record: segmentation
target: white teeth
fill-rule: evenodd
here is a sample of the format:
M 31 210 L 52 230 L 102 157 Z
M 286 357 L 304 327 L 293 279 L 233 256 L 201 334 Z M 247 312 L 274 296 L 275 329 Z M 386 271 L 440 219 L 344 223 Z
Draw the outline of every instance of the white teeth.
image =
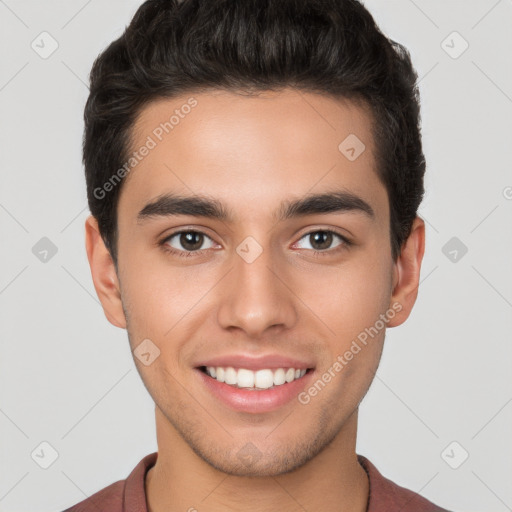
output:
M 237 373 L 235 369 L 231 367 L 229 367 L 225 369 L 224 383 L 232 385 L 237 384 Z
M 287 383 L 291 382 L 302 377 L 306 374 L 307 369 L 281 368 L 275 370 L 269 369 L 263 369 L 255 371 L 243 368 L 236 369 L 232 367 L 215 367 L 209 366 L 205 369 L 207 374 L 218 381 L 241 388 L 256 389 L 267 389 Z
M 284 369 L 281 368 L 277 370 L 274 373 L 273 381 L 274 385 L 281 385 L 285 383 L 286 382 Z
M 273 386 L 273 372 L 269 369 L 265 369 L 263 370 L 258 370 L 255 374 L 255 387 L 263 389 L 267 389 Z
M 254 387 L 255 379 L 255 375 L 252 371 L 245 369 L 239 369 L 237 375 L 237 383 L 239 387 L 245 388 L 249 388 Z

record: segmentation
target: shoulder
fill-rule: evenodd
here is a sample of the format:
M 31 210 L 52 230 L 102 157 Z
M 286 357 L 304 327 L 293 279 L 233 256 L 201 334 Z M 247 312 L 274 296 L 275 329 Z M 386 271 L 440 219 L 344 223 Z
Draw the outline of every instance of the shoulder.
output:
M 64 512 L 97 512 L 101 511 L 118 512 L 122 512 L 123 497 L 126 480 L 120 480 L 102 489 L 80 502 L 65 510 Z
M 148 470 L 155 464 L 157 457 L 157 451 L 144 457 L 135 467 L 126 479 L 117 481 L 98 491 L 87 498 L 62 512 L 129 512 L 134 509 L 140 512 L 146 512 L 145 480 L 145 476 Z
M 431 502 L 417 493 L 398 485 L 381 474 L 378 470 L 375 465 L 362 455 L 358 455 L 358 460 L 368 474 L 370 486 L 370 492 L 368 512 L 382 512 L 390 510 L 413 512 L 450 512 Z

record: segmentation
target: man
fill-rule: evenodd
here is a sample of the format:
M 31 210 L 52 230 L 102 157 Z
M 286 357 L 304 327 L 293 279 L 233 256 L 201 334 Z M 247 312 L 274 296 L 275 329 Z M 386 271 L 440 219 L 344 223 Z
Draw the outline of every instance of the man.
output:
M 229 511 L 443 511 L 439 506 L 385 478 L 369 460 L 355 452 L 359 405 L 376 374 L 387 328 L 404 323 L 416 300 L 424 248 L 424 223 L 416 214 L 423 195 L 424 159 L 421 142 L 417 78 L 406 49 L 381 34 L 370 14 L 357 0 L 149 0 L 142 5 L 124 34 L 107 48 L 94 64 L 85 115 L 84 160 L 91 217 L 86 220 L 86 247 L 95 288 L 109 322 L 126 329 L 139 373 L 155 404 L 158 451 L 145 457 L 127 478 L 109 486 L 68 510 L 122 512 Z

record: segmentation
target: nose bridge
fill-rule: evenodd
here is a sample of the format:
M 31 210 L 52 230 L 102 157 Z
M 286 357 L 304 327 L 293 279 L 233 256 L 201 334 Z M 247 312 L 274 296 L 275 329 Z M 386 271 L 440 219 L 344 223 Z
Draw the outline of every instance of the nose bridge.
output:
M 267 328 L 272 326 L 289 327 L 295 323 L 297 316 L 291 295 L 276 274 L 272 252 L 268 246 L 264 247 L 251 237 L 247 237 L 237 248 L 233 256 L 233 268 L 229 285 L 223 289 L 218 315 L 219 322 L 223 328 L 237 327 L 243 330 L 250 336 L 261 336 Z

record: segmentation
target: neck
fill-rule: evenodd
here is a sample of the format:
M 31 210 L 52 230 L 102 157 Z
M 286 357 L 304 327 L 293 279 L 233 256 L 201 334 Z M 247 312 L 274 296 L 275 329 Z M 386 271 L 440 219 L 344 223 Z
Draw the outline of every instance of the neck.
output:
M 260 512 L 264 510 L 280 510 L 287 512 L 310 510 L 330 510 L 338 512 L 366 512 L 369 492 L 369 482 L 365 471 L 358 461 L 355 449 L 357 429 L 357 410 L 347 421 L 333 441 L 315 457 L 296 470 L 276 476 L 246 477 L 228 475 L 212 467 L 196 454 L 171 426 L 160 411 L 156 407 L 158 452 L 157 462 L 147 473 L 145 483 L 148 512 L 175 512 L 207 510 L 213 512 L 236 510 L 247 512 Z

